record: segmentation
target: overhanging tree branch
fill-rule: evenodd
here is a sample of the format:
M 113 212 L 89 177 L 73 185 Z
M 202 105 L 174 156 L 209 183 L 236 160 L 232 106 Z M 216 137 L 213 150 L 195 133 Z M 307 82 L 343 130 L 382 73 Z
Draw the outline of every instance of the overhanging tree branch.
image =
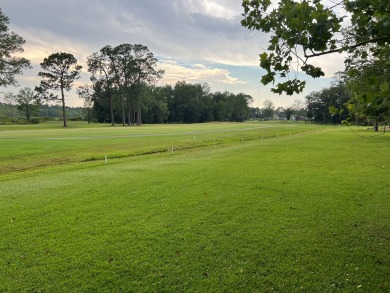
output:
M 371 43 L 376 43 L 383 40 L 385 41 L 388 40 L 390 41 L 390 37 L 389 36 L 385 36 L 383 37 L 379 37 L 364 41 L 358 43 L 353 45 L 335 49 L 319 53 L 314 53 L 310 55 L 307 55 L 305 51 L 304 54 L 305 58 L 309 59 L 309 58 L 321 56 L 334 53 L 339 53 L 350 49 L 354 49 L 361 46 Z

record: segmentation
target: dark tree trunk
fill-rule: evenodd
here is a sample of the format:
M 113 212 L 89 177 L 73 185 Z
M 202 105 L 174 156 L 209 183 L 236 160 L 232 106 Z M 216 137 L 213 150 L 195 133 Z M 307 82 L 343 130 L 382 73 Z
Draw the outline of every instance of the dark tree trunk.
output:
M 137 126 L 140 126 L 141 124 L 142 118 L 141 120 L 142 116 L 141 110 L 142 109 L 138 108 L 137 115 Z
M 122 115 L 122 125 L 124 126 L 126 125 L 126 121 L 124 102 L 124 98 L 122 95 L 121 99 Z
M 61 86 L 61 93 L 62 103 L 63 119 L 63 126 L 66 127 L 67 127 L 66 111 L 65 101 L 64 92 L 63 88 Z
M 131 114 L 131 110 L 130 99 L 128 96 L 128 126 L 132 125 L 131 124 L 132 115 Z
M 374 131 L 377 132 L 379 131 L 379 124 L 378 119 L 375 119 L 374 124 Z
M 29 104 L 28 106 L 27 104 L 26 113 L 26 117 L 28 121 L 30 121 L 31 117 Z
M 111 121 L 111 125 L 113 126 L 115 125 L 114 120 L 113 104 L 113 101 L 111 93 L 109 91 L 109 97 L 110 111 Z

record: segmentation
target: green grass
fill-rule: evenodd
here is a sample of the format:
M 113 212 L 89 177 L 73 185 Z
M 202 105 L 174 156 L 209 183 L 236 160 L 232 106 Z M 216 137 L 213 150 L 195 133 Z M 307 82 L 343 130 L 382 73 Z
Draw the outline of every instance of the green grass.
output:
M 344 128 L 332 128 L 325 131 L 287 134 L 276 139 L 249 139 L 251 131 L 223 132 L 216 132 L 222 142 L 215 147 L 203 141 L 203 145 L 178 151 L 110 159 L 106 166 L 103 161 L 82 161 L 84 155 L 68 164 L 49 165 L 25 172 L 7 172 L 0 177 L 0 292 L 273 292 L 388 292 L 390 288 L 390 261 L 389 250 L 390 224 L 389 177 L 390 160 L 386 155 L 390 142 L 389 135 L 361 139 Z M 239 124 L 208 125 L 188 126 L 150 126 L 133 130 L 142 133 L 183 133 L 183 136 L 167 136 L 182 143 L 194 143 L 188 132 L 206 133 L 209 137 L 212 130 L 244 127 Z M 96 127 L 96 133 L 114 136 L 130 129 Z M 65 139 L 63 150 L 57 140 L 50 141 L 58 149 L 57 156 L 68 155 L 70 146 Z M 147 137 L 155 145 L 173 145 L 166 136 Z M 39 158 L 38 140 L 26 140 L 26 150 L 30 144 L 38 149 L 31 157 Z M 111 139 L 113 152 L 120 152 L 117 142 L 128 138 Z M 47 129 L 33 130 L 35 137 L 45 137 Z M 24 152 L 17 150 L 13 153 L 15 160 Z M 77 129 L 70 128 L 69 134 L 74 137 Z M 138 147 L 147 142 L 136 139 Z M 83 151 L 87 157 L 91 155 L 86 147 Z M 89 147 L 98 140 L 90 138 Z M 279 133 L 284 124 L 276 124 Z M 240 141 L 244 133 L 249 140 Z M 263 129 L 271 136 L 275 132 Z M 15 131 L 14 135 L 28 136 Z M 106 149 L 111 145 L 104 142 Z
M 307 131 L 313 131 L 324 128 L 322 126 L 300 123 L 275 123 L 271 122 L 265 123 L 218 123 L 183 125 L 147 125 L 140 127 L 129 127 L 89 124 L 85 122 L 69 122 L 69 128 L 61 128 L 61 122 L 49 122 L 40 124 L 36 127 L 29 125 L 24 127 L 20 125 L 6 126 L 0 126 L 0 174 L 8 174 L 13 172 L 34 170 L 38 168 L 66 163 L 96 160 L 103 160 L 106 155 L 110 158 L 120 158 L 151 153 L 168 152 L 173 148 L 177 150 L 212 145 L 217 145 L 234 142 L 297 134 Z

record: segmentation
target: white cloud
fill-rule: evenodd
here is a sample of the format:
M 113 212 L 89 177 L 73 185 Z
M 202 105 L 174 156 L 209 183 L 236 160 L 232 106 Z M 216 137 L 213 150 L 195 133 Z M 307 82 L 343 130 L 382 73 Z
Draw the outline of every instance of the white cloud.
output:
M 218 85 L 223 84 L 232 85 L 245 84 L 246 82 L 237 78 L 230 76 L 231 72 L 229 70 L 217 68 L 208 67 L 202 64 L 184 65 L 176 62 L 172 60 L 161 60 L 159 64 L 159 68 L 165 71 L 164 77 L 160 80 L 159 84 L 168 84 L 173 85 L 179 81 L 186 81 L 192 83 L 207 83 L 211 85 Z
M 187 4 L 189 8 L 189 11 L 193 13 L 197 13 L 213 17 L 227 19 L 232 20 L 237 17 L 237 10 L 232 7 L 228 5 L 226 1 L 199 0 L 186 0 Z
M 22 32 L 23 38 L 27 41 L 23 47 L 25 52 L 19 54 L 28 59 L 29 59 L 34 67 L 39 67 L 39 64 L 42 63 L 43 59 L 54 53 L 61 52 L 71 53 L 77 58 L 79 63 L 84 63 L 85 63 L 87 58 L 93 52 L 90 52 L 90 47 L 86 46 L 86 44 L 79 43 L 75 43 L 73 39 L 66 36 L 58 35 L 46 30 L 42 30 L 30 29 L 28 28 L 23 30 L 19 28 L 19 31 L 24 31 Z M 86 66 L 82 64 L 84 68 Z
M 329 78 L 334 76 L 336 72 L 340 71 L 344 71 L 345 66 L 344 65 L 344 61 L 346 57 L 346 53 L 332 53 L 334 54 L 330 54 L 315 58 L 314 58 L 308 62 L 310 62 L 314 65 L 322 68 L 325 74 L 326 75 L 324 76 Z

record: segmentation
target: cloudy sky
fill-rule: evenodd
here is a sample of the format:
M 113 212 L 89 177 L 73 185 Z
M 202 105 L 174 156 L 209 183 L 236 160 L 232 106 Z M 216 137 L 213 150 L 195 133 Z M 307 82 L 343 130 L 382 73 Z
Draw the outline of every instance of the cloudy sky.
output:
M 190 83 L 208 83 L 213 91 L 229 91 L 235 93 L 243 92 L 254 97 L 254 107 L 262 107 L 263 100 L 270 99 L 277 106 L 290 106 L 295 99 L 304 99 L 305 95 L 329 85 L 335 72 L 343 69 L 343 60 L 340 55 L 330 55 L 315 61 L 318 65 L 323 66 L 327 77 L 318 79 L 307 78 L 307 89 L 301 94 L 292 97 L 272 94 L 269 89 L 260 83 L 262 71 L 259 65 L 259 54 L 267 48 L 268 36 L 257 31 L 250 31 L 240 25 L 242 9 L 240 0 L 1 0 L 1 8 L 4 14 L 10 18 L 10 29 L 25 39 L 23 56 L 31 60 L 34 68 L 25 72 L 18 79 L 20 86 L 34 87 L 39 84 L 38 74 L 42 60 L 53 53 L 60 52 L 72 53 L 83 67 L 82 79 L 78 80 L 76 86 L 89 82 L 86 63 L 86 58 L 106 45 L 114 46 L 125 43 L 146 45 L 159 61 L 159 67 L 165 70 L 165 76 L 158 84 L 174 84 L 178 81 L 184 80 Z M 84 103 L 71 91 L 67 97 L 67 104 L 71 106 L 80 106 Z M 9 87 L 0 89 L 1 92 L 19 90 Z

